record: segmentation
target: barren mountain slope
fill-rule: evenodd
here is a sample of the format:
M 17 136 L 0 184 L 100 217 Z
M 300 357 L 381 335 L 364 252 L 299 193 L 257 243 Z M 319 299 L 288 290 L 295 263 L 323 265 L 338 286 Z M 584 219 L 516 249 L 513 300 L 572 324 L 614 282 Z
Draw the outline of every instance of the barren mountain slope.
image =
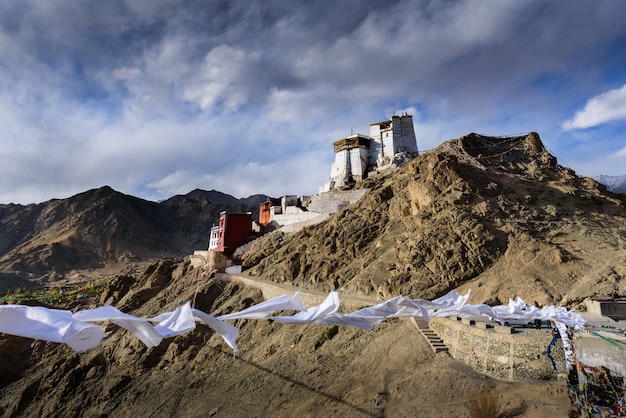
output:
M 257 213 L 259 204 L 269 199 L 267 195 L 257 194 L 244 198 L 238 199 L 232 196 L 215 190 L 207 191 L 199 189 L 194 189 L 194 190 L 184 195 L 176 195 L 160 203 L 162 203 L 169 206 L 182 204 L 186 202 L 197 202 L 205 205 L 207 204 L 229 206 L 234 207 L 238 206 L 256 208 Z
M 481 398 L 481 393 L 499 405 L 504 416 L 539 417 L 547 416 L 566 417 L 570 408 L 565 386 L 561 382 L 513 383 L 498 381 L 479 374 L 444 354 L 434 355 L 420 333 L 406 321 L 395 319 L 383 323 L 372 332 L 343 328 L 330 333 L 331 328 L 317 325 L 283 325 L 265 320 L 235 321 L 241 332 L 237 341 L 240 351 L 236 356 L 208 327 L 200 325 L 195 330 L 174 338 L 166 339 L 156 348 L 147 348 L 133 336 L 115 325 L 108 325 L 105 338 L 100 346 L 79 355 L 66 346 L 0 335 L 0 417 L 204 417 L 261 416 L 284 417 L 302 416 L 331 417 L 391 416 L 398 417 L 469 416 L 473 401 Z M 148 317 L 171 310 L 188 301 L 195 301 L 195 308 L 217 315 L 241 310 L 262 300 L 259 291 L 216 279 L 190 267 L 189 263 L 160 261 L 138 275 L 124 275 L 114 279 L 93 306 L 111 304 L 128 313 Z
M 218 221 L 221 210 L 246 211 L 258 208 L 259 195 L 244 199 L 238 199 L 216 192 L 207 192 L 196 190 L 185 196 L 178 196 L 159 204 L 117 192 L 106 186 L 63 199 L 59 199 L 31 206 L 8 205 L 0 208 L 0 290 L 16 285 L 33 286 L 32 282 L 39 278 L 50 281 L 70 275 L 71 271 L 113 267 L 118 271 L 128 264 L 163 257 L 178 257 L 190 254 L 197 249 L 207 249 L 210 226 Z M 220 203 L 229 197 L 235 205 Z M 207 198 L 216 196 L 219 203 L 214 203 Z
M 445 143 L 385 177 L 367 180 L 356 186 L 372 188 L 359 202 L 337 213 L 325 222 L 291 235 L 275 233 L 260 241 L 244 258 L 244 266 L 251 275 L 279 282 L 288 282 L 311 289 L 326 290 L 334 289 L 386 298 L 400 294 L 415 297 L 432 298 L 457 287 L 474 289 L 471 301 L 499 303 L 517 295 L 530 302 L 572 304 L 595 292 L 609 295 L 626 293 L 626 226 L 625 197 L 607 192 L 604 186 L 589 178 L 580 178 L 570 169 L 557 165 L 556 160 L 544 147 L 536 133 L 513 137 L 488 137 L 472 134 Z

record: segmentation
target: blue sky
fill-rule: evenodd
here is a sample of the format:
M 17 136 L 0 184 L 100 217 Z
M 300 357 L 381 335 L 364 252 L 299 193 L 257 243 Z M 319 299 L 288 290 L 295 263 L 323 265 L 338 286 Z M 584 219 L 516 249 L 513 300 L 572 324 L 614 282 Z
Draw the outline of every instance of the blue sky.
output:
M 333 154 L 332 142 L 353 132 L 369 133 L 369 125 L 406 110 L 413 115 L 419 148 L 425 150 L 470 132 L 503 135 L 536 131 L 562 164 L 585 176 L 626 174 L 626 1 L 465 0 L 451 1 L 176 1 L 124 0 L 90 1 L 5 0 L 0 3 L 0 203 L 36 203 L 106 185 L 123 192 L 155 201 L 196 189 L 215 189 L 242 198 L 259 192 L 273 196 L 314 193 L 329 177 Z

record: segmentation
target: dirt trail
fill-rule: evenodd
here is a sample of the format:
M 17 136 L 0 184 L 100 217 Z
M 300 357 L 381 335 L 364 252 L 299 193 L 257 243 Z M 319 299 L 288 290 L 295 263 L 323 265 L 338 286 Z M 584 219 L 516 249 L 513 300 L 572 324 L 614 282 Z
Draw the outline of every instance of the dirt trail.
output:
M 218 273 L 215 278 L 238 283 L 261 290 L 263 296 L 266 300 L 283 295 L 292 296 L 297 292 L 302 302 L 307 306 L 311 306 L 321 304 L 328 295 L 331 289 L 327 292 L 309 290 L 300 288 L 283 283 L 277 283 L 255 278 L 245 274 L 230 274 Z M 339 299 L 342 308 L 350 310 L 360 309 L 365 306 L 374 305 L 383 301 L 372 298 L 351 295 L 344 292 L 339 292 Z

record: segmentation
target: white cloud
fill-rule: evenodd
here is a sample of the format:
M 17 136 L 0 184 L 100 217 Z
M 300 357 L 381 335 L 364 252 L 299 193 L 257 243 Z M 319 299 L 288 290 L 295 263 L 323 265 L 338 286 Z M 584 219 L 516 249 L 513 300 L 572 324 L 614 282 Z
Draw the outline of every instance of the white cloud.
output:
M 187 82 L 182 95 L 182 99 L 197 103 L 202 110 L 211 110 L 221 104 L 221 108 L 227 112 L 233 112 L 237 110 L 248 102 L 248 96 L 253 89 L 254 84 L 262 84 L 266 81 L 262 77 L 252 80 L 248 77 L 253 76 L 252 72 L 246 73 L 257 66 L 256 62 L 261 54 L 254 52 L 246 52 L 241 49 L 225 45 L 221 45 L 212 49 L 206 56 L 197 74 L 191 81 Z
M 166 198 L 178 194 L 184 194 L 196 188 L 207 189 L 215 189 L 232 195 L 236 197 L 247 197 L 254 194 L 268 194 L 276 197 L 287 194 L 313 194 L 318 192 L 318 186 L 329 180 L 330 166 L 319 152 L 301 154 L 291 158 L 271 163 L 251 162 L 240 164 L 233 164 L 225 168 L 223 172 L 216 171 L 209 173 L 185 170 L 177 171 L 157 181 L 148 184 L 146 188 L 153 189 L 159 198 Z
M 614 153 L 614 156 L 617 157 L 621 158 L 622 157 L 626 157 L 626 147 L 621 148 L 621 149 Z M 623 169 L 624 172 L 626 172 L 626 169 Z
M 117 80 L 127 81 L 131 81 L 137 78 L 141 75 L 141 71 L 139 68 L 135 68 L 123 67 L 125 68 L 120 68 L 113 71 L 112 74 L 113 78 Z
M 187 193 L 193 189 L 193 185 L 197 182 L 198 174 L 187 171 L 180 170 L 174 172 L 155 182 L 149 183 L 145 187 L 156 190 L 157 194 L 160 196 L 170 196 Z
M 594 97 L 589 100 L 583 109 L 577 112 L 572 119 L 563 122 L 562 129 L 565 131 L 576 129 L 582 129 L 599 126 L 606 123 L 621 120 L 626 120 L 626 84 L 620 88 L 611 90 Z

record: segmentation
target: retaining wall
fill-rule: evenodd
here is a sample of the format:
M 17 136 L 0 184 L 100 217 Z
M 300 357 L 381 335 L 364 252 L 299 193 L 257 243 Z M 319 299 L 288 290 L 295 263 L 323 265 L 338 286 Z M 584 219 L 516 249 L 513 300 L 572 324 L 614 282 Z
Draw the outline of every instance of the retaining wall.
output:
M 307 207 L 307 210 L 319 213 L 332 214 L 357 201 L 370 190 L 368 189 L 356 189 L 352 190 L 340 191 L 342 190 L 332 191 L 318 195 L 311 196 L 311 199 Z
M 303 211 L 300 209 L 295 207 L 287 213 L 280 214 L 276 214 L 271 217 L 271 221 L 275 222 L 279 225 L 284 226 L 303 222 L 306 222 L 319 217 L 322 214 L 312 211 Z
M 616 342 L 615 345 L 594 336 L 583 336 L 575 341 L 577 359 L 582 363 L 588 366 L 597 367 L 605 367 L 622 377 L 626 377 L 626 353 L 623 346 Z M 626 382 L 623 384 L 626 386 Z
M 563 348 L 560 337 L 551 348 L 551 355 L 558 369 L 554 370 L 545 352 L 552 339 L 553 335 L 550 330 L 544 329 L 539 330 L 529 329 L 508 334 L 499 332 L 509 332 L 505 327 L 488 324 L 478 325 L 485 328 L 480 328 L 466 320 L 462 321 L 455 318 L 430 318 L 429 327 L 434 330 L 449 348 L 450 355 L 456 359 L 462 361 L 476 370 L 504 380 L 556 380 L 559 374 L 566 373 Z
M 305 220 L 285 225 L 280 228 L 280 231 L 287 233 L 292 233 L 297 232 L 305 228 L 305 227 L 317 224 L 327 219 L 331 214 L 320 214 L 316 213 L 315 216 Z
M 615 300 L 611 299 L 597 300 L 585 299 L 584 302 L 588 312 L 596 314 L 596 315 L 605 316 L 617 321 L 626 319 L 626 300 Z

